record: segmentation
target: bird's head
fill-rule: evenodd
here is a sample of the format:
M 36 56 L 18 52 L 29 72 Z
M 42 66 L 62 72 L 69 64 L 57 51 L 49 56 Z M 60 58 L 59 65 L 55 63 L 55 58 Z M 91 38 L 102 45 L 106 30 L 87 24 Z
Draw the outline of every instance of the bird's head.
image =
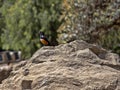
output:
M 44 32 L 39 31 L 41 32 L 39 32 L 40 38 L 43 38 L 44 36 Z
M 40 36 L 45 34 L 43 33 L 45 32 L 40 32 L 42 31 L 39 32 Z

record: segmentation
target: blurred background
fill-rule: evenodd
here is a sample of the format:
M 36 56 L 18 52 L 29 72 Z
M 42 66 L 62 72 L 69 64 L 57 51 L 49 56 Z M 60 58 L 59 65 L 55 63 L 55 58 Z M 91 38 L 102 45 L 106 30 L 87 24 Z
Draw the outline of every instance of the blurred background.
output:
M 120 0 L 0 0 L 0 50 L 16 50 L 16 51 L 20 50 L 22 51 L 22 55 L 23 59 L 31 57 L 32 54 L 42 46 L 39 41 L 39 31 L 43 31 L 46 35 L 51 43 L 55 45 L 57 45 L 63 43 L 67 43 L 76 39 L 81 40 L 81 39 L 86 41 L 90 43 L 94 43 L 99 45 L 107 49 L 117 53 L 120 54 Z

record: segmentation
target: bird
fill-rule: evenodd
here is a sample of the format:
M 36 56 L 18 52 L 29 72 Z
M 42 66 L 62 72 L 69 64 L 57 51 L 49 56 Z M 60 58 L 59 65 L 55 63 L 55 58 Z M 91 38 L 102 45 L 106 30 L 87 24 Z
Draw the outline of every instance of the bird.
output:
M 46 37 L 44 33 L 45 32 L 40 32 L 40 41 L 43 45 L 48 46 L 50 46 L 50 43 Z

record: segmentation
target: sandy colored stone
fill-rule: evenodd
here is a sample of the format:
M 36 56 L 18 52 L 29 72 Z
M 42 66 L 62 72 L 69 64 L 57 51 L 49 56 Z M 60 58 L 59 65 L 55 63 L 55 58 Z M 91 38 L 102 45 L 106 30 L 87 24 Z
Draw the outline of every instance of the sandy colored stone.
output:
M 30 59 L 25 62 L 17 63 L 19 64 L 14 65 L 13 70 L 10 74 L 11 75 L 0 84 L 0 90 L 120 90 L 120 64 L 119 60 L 114 64 L 112 59 L 115 59 L 113 58 L 109 58 L 108 51 L 102 49 L 97 46 L 90 44 L 87 43 L 83 41 L 76 40 L 67 44 L 63 44 L 58 46 L 53 47 L 47 46 L 43 47 L 36 52 Z M 99 51 L 100 49 L 100 53 L 105 52 L 104 59 L 100 58 L 99 56 L 99 52 L 95 53 L 95 51 L 93 51 L 92 47 L 98 48 Z M 29 70 L 29 74 L 25 75 L 23 75 L 23 74 L 26 69 Z

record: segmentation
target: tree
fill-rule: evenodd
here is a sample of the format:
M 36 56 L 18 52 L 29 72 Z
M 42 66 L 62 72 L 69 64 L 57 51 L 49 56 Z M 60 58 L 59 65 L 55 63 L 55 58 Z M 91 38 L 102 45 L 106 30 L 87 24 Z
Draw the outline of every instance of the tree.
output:
M 59 27 L 60 23 L 58 20 L 60 13 L 60 0 L 23 0 L 7 0 L 9 1 L 5 1 L 4 4 L 1 9 L 1 12 L 4 18 L 5 23 L 5 27 L 3 28 L 2 39 L 2 44 L 3 42 L 2 48 L 7 49 L 20 50 L 22 51 L 24 56 L 23 57 L 27 58 L 31 56 L 39 47 L 40 49 L 39 36 L 38 31 L 43 31 L 49 36 L 49 40 L 53 40 L 53 42 L 56 42 L 56 29 Z M 54 41 L 53 39 L 54 37 Z
M 1 13 L 0 12 L 0 37 L 1 35 L 2 33 L 2 29 L 4 26 L 5 25 L 4 22 L 3 18 Z M 1 37 L 0 38 L 0 49 L 1 51 L 2 47 Z M 3 4 L 3 0 L 0 0 L 0 6 L 1 8 Z

